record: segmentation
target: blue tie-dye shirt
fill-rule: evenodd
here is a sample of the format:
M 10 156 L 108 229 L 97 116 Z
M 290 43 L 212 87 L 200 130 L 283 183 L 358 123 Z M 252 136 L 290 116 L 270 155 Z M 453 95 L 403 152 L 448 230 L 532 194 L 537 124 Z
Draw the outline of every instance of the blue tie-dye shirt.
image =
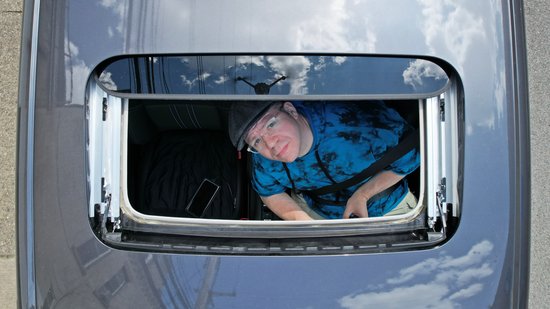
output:
M 288 164 L 289 174 L 298 190 L 311 190 L 332 184 L 320 167 L 316 158 L 315 152 L 317 149 L 321 160 L 328 170 L 328 174 L 337 182 L 347 180 L 365 169 L 385 154 L 386 150 L 397 145 L 403 134 L 408 132 L 411 128 L 396 111 L 385 106 L 383 102 L 376 101 L 365 103 L 345 103 L 293 102 L 297 109 L 309 122 L 314 138 L 312 149 L 305 155 Z M 269 196 L 281 193 L 293 186 L 281 162 L 269 160 L 256 153 L 253 157 L 253 186 L 260 196 Z M 408 191 L 406 180 L 402 180 L 389 195 L 368 201 L 368 212 L 371 217 L 382 216 L 396 207 Z M 419 153 L 415 148 L 386 168 L 402 175 L 409 174 L 419 166 Z M 310 199 L 307 199 L 313 209 L 325 218 L 341 218 L 346 206 L 325 205 L 313 204 Z M 358 184 L 342 193 L 322 195 L 322 199 L 346 201 L 361 184 Z

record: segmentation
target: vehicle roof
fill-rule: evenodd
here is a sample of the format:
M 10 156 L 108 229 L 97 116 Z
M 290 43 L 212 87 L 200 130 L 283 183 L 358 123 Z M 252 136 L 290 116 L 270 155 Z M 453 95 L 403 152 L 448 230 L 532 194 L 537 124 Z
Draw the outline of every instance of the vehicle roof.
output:
M 259 1 L 64 1 L 41 1 L 38 40 L 35 124 L 34 229 L 22 224 L 27 233 L 34 233 L 37 303 L 43 304 L 49 301 L 66 304 L 87 301 L 93 305 L 107 300 L 111 306 L 173 305 L 180 307 L 199 302 L 235 307 L 254 306 L 261 303 L 263 307 L 354 307 L 391 301 L 397 305 L 485 307 L 513 301 L 509 283 L 513 281 L 514 271 L 511 265 L 518 256 L 517 235 L 522 227 L 518 218 L 525 207 L 520 175 L 521 146 L 518 142 L 516 64 L 512 54 L 514 23 L 508 16 L 517 8 L 506 1 L 467 0 L 456 2 L 398 0 L 394 1 Z M 143 253 L 108 248 L 95 238 L 87 220 L 85 149 L 84 145 L 85 89 L 90 73 L 104 60 L 122 55 L 189 54 L 193 53 L 338 54 L 420 57 L 432 59 L 455 69 L 464 89 L 463 156 L 461 197 L 462 213 L 460 226 L 450 241 L 430 250 L 349 256 L 289 257 L 218 256 Z M 131 288 L 115 289 L 121 281 Z

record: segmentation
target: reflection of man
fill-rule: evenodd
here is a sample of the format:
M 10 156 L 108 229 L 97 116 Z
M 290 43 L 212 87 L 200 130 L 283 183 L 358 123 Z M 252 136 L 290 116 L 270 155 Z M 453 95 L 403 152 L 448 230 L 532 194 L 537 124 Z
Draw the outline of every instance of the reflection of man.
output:
M 265 204 L 283 220 L 306 220 L 314 218 L 341 218 L 391 215 L 405 213 L 417 204 L 403 177 L 419 167 L 419 155 L 416 149 L 410 151 L 383 170 L 360 183 L 345 190 L 320 196 L 322 203 L 315 203 L 305 195 L 311 209 L 306 208 L 286 193 L 287 189 L 292 188 L 304 191 L 311 190 L 347 180 L 365 169 L 385 154 L 387 149 L 394 147 L 410 128 L 396 111 L 387 107 L 381 102 L 372 102 L 359 104 L 306 102 L 239 102 L 232 105 L 229 121 L 229 134 L 234 145 L 240 150 L 248 143 L 248 150 L 253 153 L 253 186 Z

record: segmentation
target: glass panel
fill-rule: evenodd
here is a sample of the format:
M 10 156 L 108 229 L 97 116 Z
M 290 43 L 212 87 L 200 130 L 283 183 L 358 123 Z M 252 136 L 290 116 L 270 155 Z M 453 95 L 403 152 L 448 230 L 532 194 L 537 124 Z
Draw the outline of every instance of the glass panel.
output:
M 256 94 L 287 95 L 413 95 L 442 93 L 448 82 L 448 76 L 437 64 L 423 59 L 388 57 L 303 55 L 299 56 L 273 55 L 194 55 L 190 56 L 144 56 L 120 58 L 103 65 L 105 69 L 97 72 L 100 85 L 105 89 L 116 93 L 145 94 L 216 95 L 252 95 Z

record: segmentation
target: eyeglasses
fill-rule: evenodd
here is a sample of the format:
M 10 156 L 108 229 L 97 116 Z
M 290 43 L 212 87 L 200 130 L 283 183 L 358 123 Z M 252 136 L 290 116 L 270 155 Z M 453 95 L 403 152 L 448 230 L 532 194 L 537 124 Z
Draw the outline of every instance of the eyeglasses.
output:
M 280 113 L 279 111 L 277 114 L 272 117 L 266 122 L 264 127 L 260 130 L 257 135 L 251 136 L 250 141 L 248 144 L 247 151 L 253 153 L 258 153 L 262 151 L 266 145 L 264 138 L 266 136 L 271 136 L 275 131 L 280 121 L 279 117 Z M 260 119 L 259 123 L 262 120 Z

